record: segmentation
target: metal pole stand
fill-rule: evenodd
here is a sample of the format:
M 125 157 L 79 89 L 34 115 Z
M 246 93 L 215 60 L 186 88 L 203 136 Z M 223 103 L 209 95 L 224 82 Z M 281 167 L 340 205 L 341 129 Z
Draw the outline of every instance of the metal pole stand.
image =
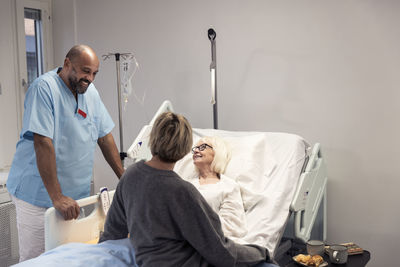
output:
M 218 117 L 217 96 L 217 81 L 216 54 L 216 42 L 215 40 L 216 36 L 216 32 L 211 27 L 208 31 L 208 37 L 211 43 L 211 55 L 212 61 L 210 65 L 211 83 L 211 91 L 212 97 L 211 102 L 213 105 L 213 117 L 214 129 L 218 129 Z
M 119 120 L 119 125 L 120 145 L 120 158 L 122 162 L 123 167 L 124 165 L 124 160 L 127 156 L 127 152 L 124 152 L 123 139 L 123 126 L 122 115 L 121 94 L 121 90 L 120 69 L 120 60 L 121 56 L 124 59 L 133 55 L 130 53 L 110 53 L 106 55 L 103 55 L 103 60 L 106 60 L 112 56 L 115 56 L 116 65 L 117 81 L 118 104 Z

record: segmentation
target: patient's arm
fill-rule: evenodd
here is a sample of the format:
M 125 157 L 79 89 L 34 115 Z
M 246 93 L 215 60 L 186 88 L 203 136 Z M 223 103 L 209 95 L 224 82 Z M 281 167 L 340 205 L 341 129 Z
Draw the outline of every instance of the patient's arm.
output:
M 232 239 L 237 242 L 241 241 L 240 239 L 244 237 L 247 233 L 245 213 L 239 185 L 233 180 L 229 178 L 222 176 L 222 180 L 221 180 L 224 192 L 223 198 L 218 214 L 220 218 L 223 231 L 226 236 Z

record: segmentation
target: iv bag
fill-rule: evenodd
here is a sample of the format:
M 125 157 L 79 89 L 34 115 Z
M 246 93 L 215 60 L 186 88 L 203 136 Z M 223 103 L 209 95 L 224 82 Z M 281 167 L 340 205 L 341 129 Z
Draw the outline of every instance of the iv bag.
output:
M 129 96 L 131 95 L 133 91 L 132 84 L 133 77 L 137 70 L 139 66 L 139 65 L 136 59 L 133 55 L 130 56 L 125 58 L 124 57 L 120 66 L 121 78 L 121 84 L 122 94 L 123 100 L 125 105 L 123 106 L 125 107 L 128 101 Z

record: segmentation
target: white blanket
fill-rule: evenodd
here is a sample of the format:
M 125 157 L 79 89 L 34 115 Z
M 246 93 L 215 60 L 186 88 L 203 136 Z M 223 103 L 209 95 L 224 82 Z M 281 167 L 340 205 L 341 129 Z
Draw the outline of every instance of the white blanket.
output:
M 128 237 L 124 239 L 116 240 L 109 240 L 99 244 L 70 243 L 59 246 L 42 254 L 38 257 L 22 262 L 13 266 L 20 267 L 82 267 L 86 266 L 107 267 L 111 266 L 116 267 L 137 267 L 135 260 L 134 249 Z
M 302 138 L 296 135 L 284 133 L 237 132 L 207 129 L 193 129 L 193 140 L 195 144 L 200 137 L 217 135 L 229 142 L 232 148 L 232 157 L 225 174 L 234 179 L 239 183 L 246 213 L 248 232 L 244 238 L 247 242 L 264 246 L 274 255 L 287 221 L 289 213 L 289 208 L 294 195 L 302 167 L 306 157 L 306 150 L 310 147 Z M 190 153 L 176 164 L 175 171 L 184 179 L 192 179 L 197 176 L 193 165 Z

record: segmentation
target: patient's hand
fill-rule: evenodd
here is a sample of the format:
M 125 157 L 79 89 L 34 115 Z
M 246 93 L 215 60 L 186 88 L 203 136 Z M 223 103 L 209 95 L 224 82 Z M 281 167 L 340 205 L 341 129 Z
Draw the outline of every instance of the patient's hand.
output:
M 57 200 L 53 201 L 54 208 L 59 211 L 64 218 L 66 220 L 70 220 L 75 219 L 79 216 L 80 212 L 80 208 L 76 201 L 73 199 L 69 197 L 62 195 Z

